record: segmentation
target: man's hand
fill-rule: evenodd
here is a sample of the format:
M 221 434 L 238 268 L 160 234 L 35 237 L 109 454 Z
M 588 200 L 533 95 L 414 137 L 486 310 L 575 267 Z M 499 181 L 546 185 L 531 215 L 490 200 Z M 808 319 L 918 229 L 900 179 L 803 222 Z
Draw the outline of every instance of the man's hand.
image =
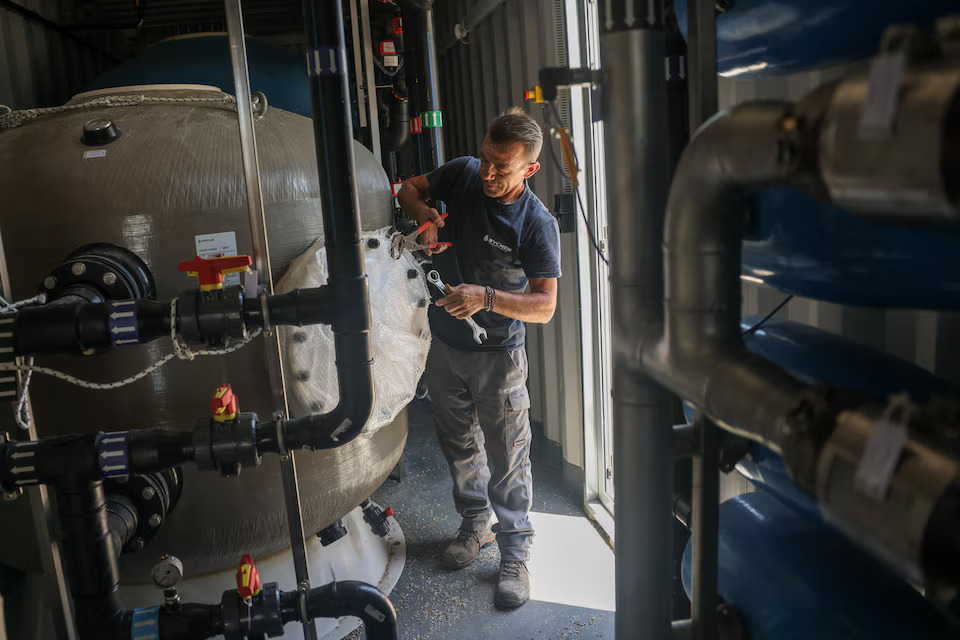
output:
M 420 234 L 419 239 L 422 244 L 427 245 L 438 243 L 439 236 L 438 231 L 439 227 L 443 227 L 445 223 L 436 208 L 426 207 L 424 216 L 417 216 L 419 225 L 431 221 L 435 223 Z M 448 248 L 445 244 L 433 249 L 425 249 L 424 251 L 427 255 L 431 255 L 441 253 Z M 420 217 L 424 217 L 425 219 L 419 219 Z
M 447 285 L 447 296 L 436 301 L 436 305 L 443 308 L 456 318 L 462 320 L 467 318 L 484 309 L 486 305 L 486 289 L 482 286 L 471 284 L 463 284 L 455 286 Z

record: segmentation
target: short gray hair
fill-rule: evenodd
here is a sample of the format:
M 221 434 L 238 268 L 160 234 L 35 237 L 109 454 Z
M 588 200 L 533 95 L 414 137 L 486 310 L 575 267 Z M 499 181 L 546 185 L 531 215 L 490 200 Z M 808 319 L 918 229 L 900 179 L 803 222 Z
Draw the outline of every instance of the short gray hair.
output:
M 534 118 L 528 114 L 520 107 L 514 106 L 505 111 L 490 122 L 487 132 L 492 143 L 499 146 L 517 143 L 523 144 L 531 162 L 535 161 L 539 156 L 543 143 L 543 134 L 540 126 Z

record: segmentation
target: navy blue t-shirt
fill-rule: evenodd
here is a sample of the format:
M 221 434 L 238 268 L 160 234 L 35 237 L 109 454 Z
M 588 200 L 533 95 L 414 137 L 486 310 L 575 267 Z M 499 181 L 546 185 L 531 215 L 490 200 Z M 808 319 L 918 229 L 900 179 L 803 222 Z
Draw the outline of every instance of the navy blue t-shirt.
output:
M 439 241 L 453 243 L 452 247 L 433 257 L 434 267 L 447 285 L 476 284 L 511 293 L 526 292 L 529 278 L 557 278 L 561 275 L 559 230 L 555 219 L 527 185 L 517 202 L 505 205 L 483 193 L 479 158 L 461 157 L 450 161 L 427 175 L 431 198 L 446 203 L 448 216 L 439 232 Z M 443 308 L 432 305 L 428 311 L 433 335 L 450 346 L 465 350 L 507 350 L 524 346 L 525 328 L 521 321 L 481 310 L 471 317 L 487 331 L 487 338 L 481 346 L 477 344 L 467 323 L 452 316 Z M 441 297 L 439 290 L 430 286 L 434 301 Z

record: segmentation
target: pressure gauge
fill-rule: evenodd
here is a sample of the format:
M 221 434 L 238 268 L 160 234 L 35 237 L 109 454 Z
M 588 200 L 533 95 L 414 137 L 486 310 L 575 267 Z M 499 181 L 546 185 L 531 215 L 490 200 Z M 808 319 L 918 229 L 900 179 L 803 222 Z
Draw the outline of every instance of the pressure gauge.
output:
M 181 561 L 174 556 L 164 555 L 161 559 L 153 568 L 151 576 L 154 584 L 161 589 L 170 589 L 176 587 L 183 577 L 183 566 Z

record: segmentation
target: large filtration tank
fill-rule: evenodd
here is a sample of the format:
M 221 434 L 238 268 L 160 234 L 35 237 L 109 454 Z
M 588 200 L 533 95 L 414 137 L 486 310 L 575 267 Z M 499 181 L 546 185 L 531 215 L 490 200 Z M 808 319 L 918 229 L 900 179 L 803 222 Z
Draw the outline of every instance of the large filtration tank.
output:
M 198 251 L 198 236 L 215 237 L 228 253 L 233 236 L 238 253 L 252 254 L 236 112 L 226 95 L 213 87 L 154 86 L 103 90 L 73 98 L 73 105 L 110 95 L 145 96 L 139 105 L 71 109 L 36 119 L 0 134 L 0 189 L 4 202 L 0 212 L 0 233 L 13 298 L 33 296 L 45 275 L 80 245 L 98 242 L 118 244 L 138 254 L 153 272 L 159 299 L 170 299 L 197 283 L 176 268 L 178 261 L 191 259 Z M 59 380 L 34 376 L 31 395 L 39 435 L 160 427 L 189 431 L 200 417 L 209 416 L 210 398 L 218 384 L 231 383 L 243 411 L 256 411 L 262 419 L 269 419 L 272 407 L 261 338 L 235 353 L 185 362 L 177 359 L 128 387 L 105 391 L 80 389 Z M 146 581 L 159 552 L 179 556 L 192 575 L 235 567 L 241 553 L 264 556 L 289 546 L 278 457 L 266 456 L 259 468 L 244 468 L 238 478 L 225 478 L 187 466 L 181 500 L 143 553 L 125 553 L 120 561 L 124 581 Z M 323 232 L 312 121 L 273 107 L 255 125 L 274 279 Z M 405 414 L 390 425 L 335 450 L 297 453 L 300 489 L 306 532 L 310 535 L 336 521 L 366 498 L 381 484 L 399 459 L 408 432 Z M 132 375 L 171 351 L 169 339 L 86 358 L 42 357 L 37 361 L 89 380 L 112 381 Z M 357 177 L 364 230 L 386 227 L 392 220 L 390 188 L 384 172 L 370 151 L 356 144 Z M 12 530 L 14 519 L 4 518 L 4 541 L 20 535 L 19 544 L 0 544 L 0 562 L 30 570 L 23 545 L 30 532 Z M 122 135 L 110 144 L 93 147 L 81 143 L 83 125 L 93 119 L 111 119 Z M 30 519 L 19 518 L 25 529 Z

